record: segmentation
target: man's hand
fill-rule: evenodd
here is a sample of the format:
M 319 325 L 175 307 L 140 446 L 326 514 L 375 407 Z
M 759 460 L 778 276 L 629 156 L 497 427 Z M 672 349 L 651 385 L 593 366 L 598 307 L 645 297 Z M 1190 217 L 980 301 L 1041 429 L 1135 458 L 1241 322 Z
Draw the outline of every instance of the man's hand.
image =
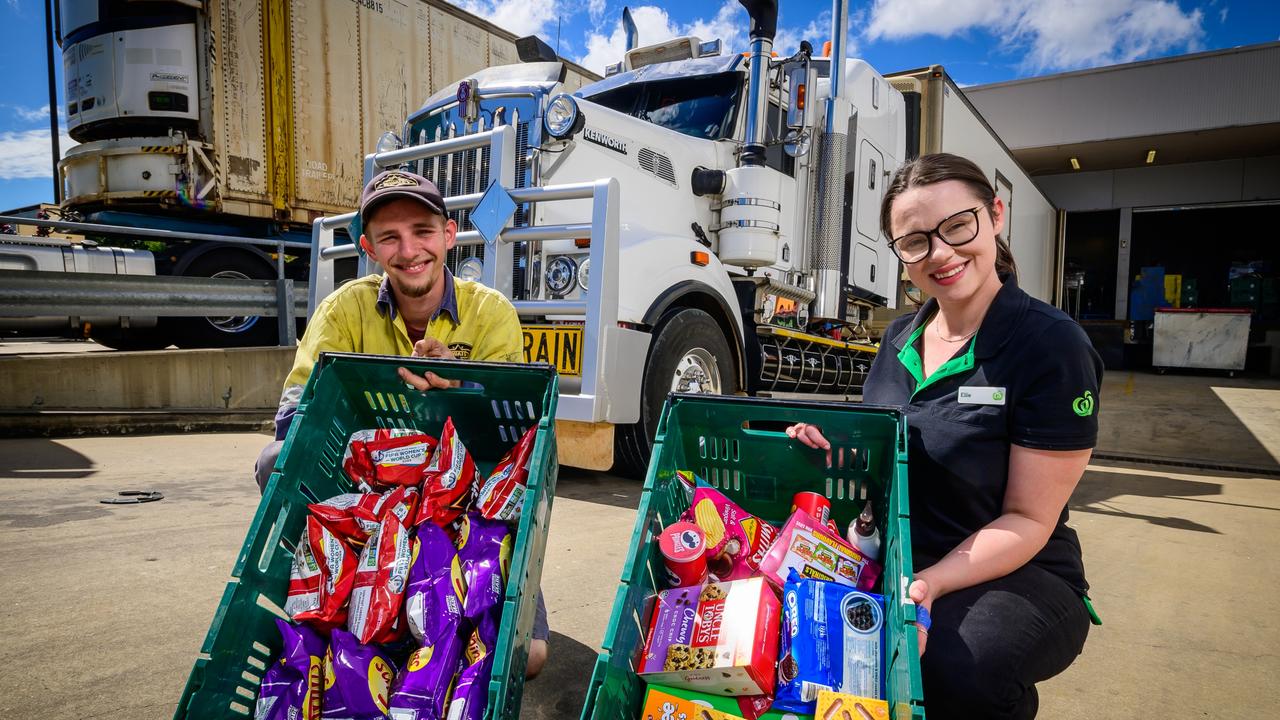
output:
M 832 451 L 830 443 L 823 435 L 817 426 L 804 423 L 798 423 L 788 427 L 785 431 L 788 437 L 800 441 L 803 445 L 814 449 L 825 450 L 827 467 L 830 467 L 832 462 Z
M 444 379 L 432 372 L 426 372 L 423 376 L 416 375 L 405 368 L 401 367 L 398 372 L 402 380 L 419 391 L 427 391 L 433 389 L 443 389 L 460 386 L 460 381 Z M 412 353 L 412 357 L 418 357 L 442 359 L 457 359 L 452 351 L 438 339 L 431 337 L 425 337 L 415 343 Z
M 412 356 L 419 357 L 442 359 L 457 359 L 451 350 L 438 339 L 430 337 L 424 337 L 423 339 L 416 342 L 413 349 Z
M 446 389 L 460 386 L 460 381 L 444 379 L 432 372 L 427 372 L 421 376 L 414 374 L 404 367 L 400 367 L 397 372 L 403 381 L 417 390 L 424 392 L 433 389 Z

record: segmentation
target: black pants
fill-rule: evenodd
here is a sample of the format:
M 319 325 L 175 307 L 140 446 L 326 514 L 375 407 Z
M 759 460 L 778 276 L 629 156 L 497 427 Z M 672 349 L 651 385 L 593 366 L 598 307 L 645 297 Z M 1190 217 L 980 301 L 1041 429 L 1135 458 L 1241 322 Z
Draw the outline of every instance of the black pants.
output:
M 1036 717 L 1039 697 L 1034 684 L 1052 677 L 1066 669 L 1082 651 L 1090 621 L 1081 596 L 1062 579 L 1038 566 L 1027 565 L 1010 575 L 941 597 L 933 604 L 932 620 L 925 653 L 921 659 L 926 713 L 930 720 L 993 718 L 1016 720 Z

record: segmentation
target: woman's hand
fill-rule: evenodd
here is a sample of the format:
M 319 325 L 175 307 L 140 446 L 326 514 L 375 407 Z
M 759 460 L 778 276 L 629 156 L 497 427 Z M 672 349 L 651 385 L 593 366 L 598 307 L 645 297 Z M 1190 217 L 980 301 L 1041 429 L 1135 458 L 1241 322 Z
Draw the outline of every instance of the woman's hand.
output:
M 785 432 L 790 438 L 798 440 L 807 447 L 826 451 L 826 462 L 829 467 L 831 463 L 832 455 L 830 442 L 825 438 L 817 426 L 804 423 L 798 423 L 787 428 Z
M 924 577 L 917 576 L 909 588 L 909 596 L 917 606 L 917 614 L 923 622 L 916 622 L 919 654 L 924 655 L 928 638 L 928 627 L 931 623 L 932 604 L 935 598 L 934 592 L 929 583 Z

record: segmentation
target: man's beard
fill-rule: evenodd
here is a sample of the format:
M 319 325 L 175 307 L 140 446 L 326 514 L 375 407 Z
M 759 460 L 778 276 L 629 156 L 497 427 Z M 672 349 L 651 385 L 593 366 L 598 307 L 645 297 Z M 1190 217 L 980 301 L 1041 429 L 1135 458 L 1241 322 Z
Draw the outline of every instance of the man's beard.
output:
M 429 277 L 422 279 L 420 283 L 414 284 L 409 284 L 392 274 L 391 280 L 397 292 L 401 295 L 410 298 L 419 298 L 425 296 L 433 289 L 435 282 L 435 278 Z

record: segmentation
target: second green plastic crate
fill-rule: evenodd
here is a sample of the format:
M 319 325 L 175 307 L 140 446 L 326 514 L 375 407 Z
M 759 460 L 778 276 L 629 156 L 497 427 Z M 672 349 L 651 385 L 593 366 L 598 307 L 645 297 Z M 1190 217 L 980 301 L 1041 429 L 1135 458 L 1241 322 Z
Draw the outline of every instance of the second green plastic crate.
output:
M 529 427 L 537 426 L 524 507 L 511 560 L 490 687 L 487 719 L 518 717 L 558 466 L 554 419 L 558 394 L 555 370 L 548 366 L 425 360 L 416 358 L 324 353 L 318 361 L 307 384 L 274 473 L 266 489 L 174 716 L 175 720 L 206 720 L 251 717 L 262 673 L 280 651 L 280 637 L 273 620 L 282 615 L 295 545 L 305 524 L 307 505 L 353 489 L 340 465 L 348 439 L 355 430 L 378 427 L 411 427 L 438 436 L 448 416 L 484 476 Z M 462 387 L 420 393 L 407 388 L 395 370 L 403 365 L 420 374 L 427 370 L 464 383 Z
M 779 526 L 787 519 L 795 492 L 816 491 L 831 500 L 833 517 L 847 525 L 870 498 L 882 532 L 884 570 L 882 588 L 887 608 L 886 681 L 889 706 L 897 720 L 924 720 L 924 707 L 919 665 L 915 607 L 906 596 L 912 565 L 907 488 L 907 426 L 899 410 L 871 406 L 693 395 L 672 395 L 660 421 L 628 555 L 581 716 L 582 720 L 635 720 L 647 686 L 634 672 L 640 658 L 656 591 L 666 587 L 664 564 L 653 537 L 686 510 L 688 501 L 674 473 L 678 470 L 692 470 L 748 511 Z M 783 429 L 796 421 L 819 425 L 833 446 L 832 468 L 826 466 L 825 453 L 800 446 L 784 434 Z

